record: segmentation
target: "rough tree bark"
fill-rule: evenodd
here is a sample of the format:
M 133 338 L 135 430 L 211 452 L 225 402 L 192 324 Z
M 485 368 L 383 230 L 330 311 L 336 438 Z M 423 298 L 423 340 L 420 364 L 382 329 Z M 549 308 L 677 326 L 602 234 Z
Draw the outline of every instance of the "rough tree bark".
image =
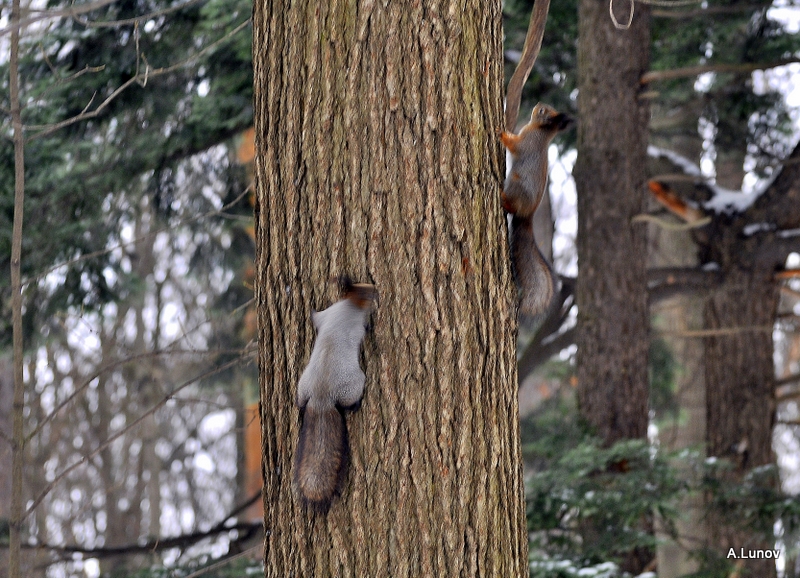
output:
M 772 449 L 772 430 L 774 422 L 774 376 L 772 332 L 778 300 L 778 292 L 772 279 L 772 270 L 728 270 L 723 283 L 706 305 L 704 313 L 706 328 L 720 331 L 716 336 L 705 339 L 705 378 L 707 385 L 707 455 L 729 458 L 737 465 L 733 477 L 738 480 L 755 467 L 774 464 Z M 721 519 L 710 524 L 710 543 L 721 557 L 726 557 L 730 548 L 772 548 L 771 543 L 755 539 L 752 530 L 724 522 L 724 511 Z M 741 575 L 767 578 L 777 575 L 774 560 L 747 560 Z
M 256 300 L 259 315 L 266 570 L 268 576 L 527 576 L 527 546 L 516 389 L 515 308 L 504 217 L 499 202 L 504 157 L 497 136 L 502 114 L 501 3 L 476 1 L 377 4 L 367 0 L 342 3 L 256 1 L 254 8 L 254 53 L 257 206 Z M 300 504 L 290 485 L 292 460 L 299 429 L 299 413 L 293 402 L 299 376 L 310 354 L 314 335 L 309 314 L 333 302 L 336 292 L 326 279 L 344 273 L 376 285 L 381 295 L 361 357 L 367 378 L 362 408 L 347 418 L 353 455 L 343 489 L 327 514 L 314 514 Z
M 578 402 L 581 414 L 607 444 L 626 438 L 645 437 L 647 428 L 647 362 L 649 335 L 646 277 L 646 228 L 630 220 L 644 209 L 647 158 L 646 154 L 649 113 L 648 101 L 641 98 L 640 78 L 647 71 L 649 59 L 649 6 L 636 3 L 632 26 L 626 30 L 616 30 L 608 14 L 608 2 L 604 0 L 581 0 L 579 7 L 578 79 L 579 94 L 578 155 L 574 171 L 578 197 L 578 258 L 579 270 L 576 292 L 578 310 L 577 345 Z
M 800 146 L 797 146 L 776 178 L 750 207 L 709 214 L 712 223 L 693 232 L 701 265 L 715 264 L 714 270 L 698 288 L 708 295 L 702 306 L 703 333 L 703 380 L 706 385 L 706 451 L 708 455 L 730 459 L 735 467 L 727 476 L 733 481 L 740 481 L 755 468 L 774 464 L 772 446 L 775 400 L 773 325 L 776 317 L 779 294 L 774 272 L 783 268 L 790 253 L 800 251 L 800 174 Z M 722 512 L 707 519 L 707 544 L 719 558 L 726 559 L 729 548 L 772 548 L 772 539 L 759 539 L 757 528 L 743 526 L 743 519 L 733 519 Z M 739 560 L 736 573 L 742 576 L 775 576 L 776 570 L 773 560 Z M 702 183 L 696 183 L 679 195 L 700 203 L 708 200 L 712 191 Z M 760 224 L 757 231 L 747 232 L 751 224 Z M 771 534 L 771 528 L 760 529 Z
M 707 398 L 707 455 L 731 458 L 736 466 L 733 479 L 741 479 L 754 468 L 775 463 L 772 445 L 775 405 L 775 384 L 773 326 L 776 317 L 779 294 L 773 273 L 783 267 L 790 252 L 800 250 L 800 235 L 795 234 L 800 224 L 800 166 L 796 161 L 800 156 L 799 144 L 775 180 L 750 208 L 741 211 L 715 215 L 701 249 L 704 262 L 716 262 L 719 266 L 722 280 L 704 309 L 705 328 L 715 333 L 705 339 Z M 754 542 L 752 528 L 742 528 L 737 521 L 716 520 L 711 529 L 711 543 L 720 557 L 725 557 L 730 547 L 771 548 L 770 542 Z M 770 560 L 746 560 L 740 571 L 742 576 L 776 576 L 775 563 Z M 753 223 L 765 223 L 763 230 L 747 235 L 744 228 Z

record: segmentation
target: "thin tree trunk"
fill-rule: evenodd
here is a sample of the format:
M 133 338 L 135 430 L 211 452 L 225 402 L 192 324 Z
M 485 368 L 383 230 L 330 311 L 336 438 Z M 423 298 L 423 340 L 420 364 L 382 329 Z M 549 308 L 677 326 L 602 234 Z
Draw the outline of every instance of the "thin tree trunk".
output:
M 13 0 L 11 12 L 11 29 L 9 71 L 9 93 L 14 146 L 15 188 L 11 256 L 10 264 L 14 378 L 14 388 L 12 407 L 12 437 L 11 441 L 12 459 L 12 481 L 9 534 L 9 578 L 21 578 L 21 535 L 23 520 L 23 487 L 24 436 L 23 425 L 24 400 L 22 302 L 21 265 L 25 183 L 24 178 L 24 138 L 20 104 L 19 77 L 20 21 L 21 21 L 20 0 Z
M 12 488 L 11 474 L 12 470 L 12 462 L 9 444 L 12 428 L 14 379 L 13 358 L 4 351 L 0 356 L 0 432 L 2 436 L 0 440 L 0 519 L 10 520 Z M 9 575 L 9 566 L 8 551 L 3 547 L 0 551 L 0 576 Z
M 364 0 L 347 4 L 257 2 L 254 7 L 254 48 L 257 205 L 256 301 L 259 314 L 265 521 L 265 564 L 267 576 L 527 576 L 527 549 L 515 371 L 516 324 L 504 218 L 499 202 L 503 155 L 497 136 L 502 114 L 501 4 L 470 1 L 455 6 L 439 2 L 378 4 Z M 326 515 L 303 508 L 291 488 L 291 466 L 299 429 L 299 413 L 294 404 L 297 383 L 315 338 L 309 312 L 327 307 L 337 297 L 327 278 L 344 273 L 376 285 L 381 295 L 361 357 L 367 377 L 362 409 L 346 418 L 353 453 L 343 490 Z
M 579 93 L 578 155 L 574 171 L 578 196 L 578 255 L 579 273 L 576 288 L 576 299 L 578 307 L 577 346 L 578 397 L 581 414 L 608 445 L 623 438 L 640 438 L 646 435 L 648 418 L 647 369 L 649 327 L 646 284 L 646 228 L 630 221 L 644 209 L 649 111 L 647 100 L 639 98 L 641 87 L 639 80 L 649 65 L 649 6 L 637 3 L 631 28 L 624 30 L 615 30 L 608 13 L 608 2 L 603 0 L 581 0 L 579 7 L 578 85 Z

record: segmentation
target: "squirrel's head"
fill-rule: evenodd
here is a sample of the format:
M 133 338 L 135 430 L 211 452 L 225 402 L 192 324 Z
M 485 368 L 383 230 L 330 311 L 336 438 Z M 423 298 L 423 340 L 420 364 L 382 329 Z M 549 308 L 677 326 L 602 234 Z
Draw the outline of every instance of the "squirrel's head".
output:
M 374 285 L 363 283 L 355 283 L 346 275 L 332 278 L 331 281 L 334 281 L 338 284 L 341 298 L 351 300 L 359 309 L 371 308 L 378 299 L 378 293 Z
M 559 113 L 552 107 L 543 103 L 538 103 L 533 109 L 531 115 L 531 124 L 532 124 L 543 130 L 555 133 L 562 131 L 570 127 L 574 123 L 574 119 L 565 113 Z

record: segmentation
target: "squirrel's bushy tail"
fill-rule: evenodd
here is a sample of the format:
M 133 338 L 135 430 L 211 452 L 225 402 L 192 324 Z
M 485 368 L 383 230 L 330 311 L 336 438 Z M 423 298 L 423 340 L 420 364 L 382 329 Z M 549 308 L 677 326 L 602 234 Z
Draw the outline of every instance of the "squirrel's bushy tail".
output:
M 536 320 L 543 318 L 548 312 L 556 290 L 555 277 L 551 266 L 539 249 L 534 236 L 532 221 L 532 217 L 520 218 L 514 216 L 511 221 L 510 230 L 510 248 L 513 271 L 518 291 L 520 314 Z
M 310 506 L 323 510 L 327 509 L 338 490 L 346 468 L 348 457 L 348 445 L 347 432 L 343 415 L 337 408 L 332 407 L 321 410 L 316 409 L 309 404 L 305 410 L 301 427 L 294 467 L 294 484 L 302 497 Z

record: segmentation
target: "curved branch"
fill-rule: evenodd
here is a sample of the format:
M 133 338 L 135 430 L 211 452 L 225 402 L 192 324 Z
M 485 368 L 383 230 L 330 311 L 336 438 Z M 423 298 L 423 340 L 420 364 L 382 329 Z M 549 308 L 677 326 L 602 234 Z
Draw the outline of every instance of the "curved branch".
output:
M 208 530 L 189 533 L 169 538 L 155 538 L 143 544 L 130 544 L 121 546 L 89 548 L 74 545 L 70 546 L 58 546 L 46 544 L 23 544 L 24 549 L 45 549 L 58 554 L 69 555 L 79 553 L 95 558 L 101 558 L 121 555 L 168 550 L 174 548 L 184 549 L 195 544 L 201 540 L 231 531 L 238 531 L 243 532 L 247 538 L 263 527 L 263 523 L 243 522 L 226 526 L 227 521 L 239 514 L 259 499 L 262 494 L 258 491 L 228 514 L 223 519 Z
M 651 304 L 675 295 L 689 291 L 707 290 L 716 287 L 721 281 L 721 271 L 710 271 L 694 268 L 665 267 L 648 270 L 648 296 Z
M 693 77 L 708 72 L 735 73 L 744 73 L 774 68 L 785 65 L 800 62 L 800 58 L 794 57 L 767 63 L 717 64 L 701 65 L 683 68 L 667 70 L 651 71 L 644 74 L 640 80 L 640 84 L 646 84 L 657 81 Z
M 508 84 L 506 100 L 505 126 L 507 131 L 514 132 L 519 110 L 522 89 L 537 58 L 541 47 L 550 0 L 535 0 L 528 29 L 519 63 Z
M 518 383 L 521 384 L 527 376 L 548 359 L 566 347 L 574 343 L 574 327 L 560 334 L 556 334 L 565 322 L 574 303 L 574 297 L 576 278 L 561 276 L 562 285 L 555 304 L 551 306 L 550 312 L 529 342 L 518 361 Z

